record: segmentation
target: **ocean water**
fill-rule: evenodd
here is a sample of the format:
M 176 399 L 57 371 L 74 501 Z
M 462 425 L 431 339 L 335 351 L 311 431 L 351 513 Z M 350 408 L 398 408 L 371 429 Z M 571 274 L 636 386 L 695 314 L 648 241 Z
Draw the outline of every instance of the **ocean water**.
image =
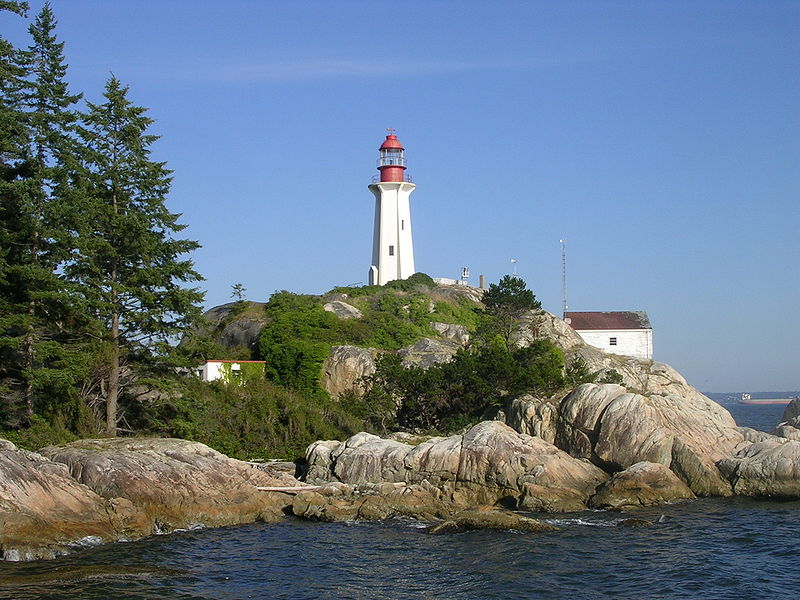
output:
M 409 520 L 320 524 L 297 521 L 182 532 L 126 543 L 92 547 L 53 561 L 0 564 L 0 598 L 29 599 L 207 599 L 211 600 L 348 598 L 357 599 L 521 598 L 544 599 L 730 599 L 799 598 L 800 590 L 796 581 L 796 561 L 800 553 L 800 501 L 780 502 L 737 498 L 700 500 L 636 511 L 635 516 L 653 521 L 653 526 L 633 529 L 617 526 L 627 514 L 600 511 L 538 516 L 562 528 L 559 532 L 530 534 L 510 531 L 478 531 L 436 536 L 425 533 L 424 524 Z M 778 421 L 784 407 L 727 405 L 740 424 L 768 430 Z

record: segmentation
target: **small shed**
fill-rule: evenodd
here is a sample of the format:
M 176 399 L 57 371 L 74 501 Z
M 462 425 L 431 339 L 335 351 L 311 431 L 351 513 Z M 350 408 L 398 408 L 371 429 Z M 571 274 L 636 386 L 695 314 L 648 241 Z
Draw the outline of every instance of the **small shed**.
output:
M 207 360 L 195 369 L 195 374 L 203 381 L 208 382 L 218 380 L 222 380 L 228 383 L 239 381 L 245 381 L 250 379 L 259 378 L 263 379 L 265 375 L 265 361 L 245 360 Z
M 564 319 L 583 339 L 586 343 L 610 353 L 651 360 L 653 355 L 653 332 L 647 313 L 643 311 L 619 311 L 615 312 L 568 312 L 564 313 Z

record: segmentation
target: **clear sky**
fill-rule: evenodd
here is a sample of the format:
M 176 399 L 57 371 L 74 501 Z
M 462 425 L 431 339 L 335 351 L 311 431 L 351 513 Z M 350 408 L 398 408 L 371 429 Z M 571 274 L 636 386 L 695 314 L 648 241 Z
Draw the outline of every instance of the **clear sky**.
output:
M 186 234 L 204 245 L 194 256 L 210 306 L 230 301 L 232 284 L 243 283 L 251 300 L 265 301 L 276 289 L 320 294 L 335 286 L 365 282 L 371 260 L 373 197 L 367 189 L 386 127 L 397 128 L 415 184 L 412 208 L 417 269 L 433 276 L 458 277 L 462 265 L 493 282 L 512 270 L 511 260 L 550 313 L 561 312 L 561 237 L 567 240 L 570 310 L 646 310 L 654 324 L 654 358 L 672 365 L 705 392 L 800 389 L 800 1 L 662 1 L 320 1 L 52 0 L 74 90 L 96 102 L 111 71 L 130 87 L 130 98 L 155 118 L 156 155 L 175 171 L 169 208 L 182 214 Z M 26 21 L 6 14 L 0 26 L 13 43 L 27 45 Z M 39 11 L 43 0 L 32 0 L 29 20 Z

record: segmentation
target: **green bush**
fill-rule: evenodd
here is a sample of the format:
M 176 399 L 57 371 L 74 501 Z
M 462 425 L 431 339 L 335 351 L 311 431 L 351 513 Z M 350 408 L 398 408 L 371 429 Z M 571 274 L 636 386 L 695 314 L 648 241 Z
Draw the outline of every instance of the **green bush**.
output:
M 438 431 L 446 433 L 478 421 L 489 406 L 502 404 L 507 396 L 528 392 L 549 396 L 564 385 L 563 367 L 564 354 L 548 340 L 537 340 L 529 347 L 510 351 L 502 341 L 459 351 L 451 362 L 435 365 L 427 369 L 402 367 L 400 358 L 394 354 L 383 355 L 378 361 L 375 374 L 368 379 L 370 387 L 363 400 L 364 420 L 373 425 L 389 422 L 403 429 L 415 431 Z M 397 408 L 395 418 L 391 421 L 386 414 L 393 406 Z
M 38 416 L 34 415 L 30 427 L 24 429 L 0 431 L 0 438 L 5 439 L 26 450 L 35 451 L 50 445 L 62 445 L 78 439 L 76 435 L 67 429 L 60 419 L 55 419 L 53 423 L 47 421 Z
M 216 382 L 207 383 L 187 378 L 181 397 L 172 399 L 159 405 L 152 427 L 154 433 L 202 442 L 225 454 L 239 459 L 270 458 L 296 459 L 303 456 L 308 445 L 319 439 L 343 439 L 362 429 L 362 422 L 331 401 L 312 400 L 265 381 L 250 381 L 242 385 L 228 385 Z

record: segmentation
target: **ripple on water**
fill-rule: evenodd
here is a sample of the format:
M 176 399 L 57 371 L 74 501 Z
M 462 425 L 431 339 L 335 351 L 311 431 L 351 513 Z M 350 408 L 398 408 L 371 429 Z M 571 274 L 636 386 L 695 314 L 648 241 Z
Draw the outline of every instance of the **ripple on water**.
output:
M 692 599 L 700 597 L 738 600 L 796 597 L 796 589 L 791 576 L 800 548 L 800 502 L 775 504 L 744 499 L 713 499 L 637 511 L 635 516 L 654 522 L 649 528 L 627 529 L 614 526 L 626 515 L 593 511 L 564 515 L 537 515 L 561 527 L 559 532 L 533 534 L 502 531 L 475 531 L 433 536 L 424 532 L 424 524 L 409 520 L 320 524 L 296 521 L 184 532 L 126 543 L 87 548 L 55 561 L 0 564 L 0 598 L 82 600 L 175 598 L 196 600 L 261 598 L 314 599 L 318 598 L 391 599 L 450 598 L 479 599 L 510 598 L 595 600 L 600 599 Z

